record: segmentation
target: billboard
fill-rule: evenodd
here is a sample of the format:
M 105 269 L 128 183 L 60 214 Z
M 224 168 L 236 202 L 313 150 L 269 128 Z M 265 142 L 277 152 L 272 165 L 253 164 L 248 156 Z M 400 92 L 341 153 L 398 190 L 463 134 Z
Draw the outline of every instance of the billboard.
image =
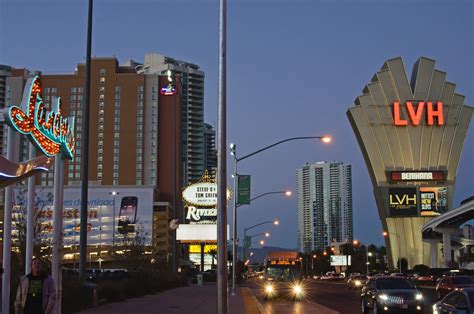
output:
M 117 195 L 112 195 L 112 188 L 101 187 L 99 188 L 89 188 L 88 205 L 87 241 L 88 245 L 119 245 L 125 240 L 139 235 L 147 245 L 151 245 L 153 217 L 153 188 L 113 188 Z M 79 245 L 80 219 L 80 209 L 81 203 L 79 187 L 65 187 L 64 191 L 63 212 L 63 245 L 68 246 Z M 53 188 L 46 188 L 36 187 L 35 210 L 36 224 L 35 233 L 37 241 L 51 241 L 53 225 Z M 25 219 L 27 202 L 27 187 L 14 188 L 14 221 Z M 17 235 L 19 230 L 14 231 Z
M 448 192 L 447 187 L 419 187 L 420 201 L 420 212 L 421 216 L 436 216 L 441 214 L 447 211 L 448 197 L 447 198 Z
M 351 256 L 349 255 L 331 255 L 330 258 L 330 265 L 333 266 L 350 266 L 351 264 Z
M 401 188 L 397 188 L 393 187 L 388 189 L 389 191 L 389 207 L 390 216 L 418 216 L 417 195 L 417 191 L 416 187 Z
M 193 242 L 197 243 L 202 242 L 212 242 L 217 241 L 217 224 L 180 224 L 177 230 L 176 236 L 177 240 L 184 242 Z M 227 239 L 229 239 L 229 227 L 227 224 Z

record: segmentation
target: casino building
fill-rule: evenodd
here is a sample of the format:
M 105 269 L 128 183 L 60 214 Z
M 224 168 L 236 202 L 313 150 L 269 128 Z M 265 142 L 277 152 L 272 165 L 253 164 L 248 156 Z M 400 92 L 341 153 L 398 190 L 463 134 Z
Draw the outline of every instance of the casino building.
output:
M 435 68 L 435 60 L 422 57 L 415 63 L 410 80 L 408 77 L 402 59 L 398 57 L 387 61 L 364 88 L 362 94 L 356 98 L 354 105 L 346 112 L 361 149 L 371 177 L 376 203 L 383 228 L 387 236 L 385 240 L 391 265 L 395 266 L 400 258 L 405 259 L 410 268 L 418 264 L 430 265 L 430 255 L 441 250 L 439 243 L 427 243 L 422 241 L 422 226 L 434 217 L 452 209 L 456 175 L 465 138 L 474 109 L 464 104 L 465 97 L 456 92 L 456 85 L 446 80 L 446 73 Z

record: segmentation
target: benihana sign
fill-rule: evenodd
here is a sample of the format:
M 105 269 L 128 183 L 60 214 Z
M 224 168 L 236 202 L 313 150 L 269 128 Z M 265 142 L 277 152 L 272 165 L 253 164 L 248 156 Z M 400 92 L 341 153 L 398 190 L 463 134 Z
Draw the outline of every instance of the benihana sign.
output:
M 413 102 L 407 101 L 404 106 L 401 105 L 400 102 L 394 102 L 393 107 L 394 124 L 397 126 L 406 126 L 410 124 L 417 127 L 420 123 L 422 118 L 426 116 L 427 125 L 431 126 L 434 125 L 444 125 L 443 104 L 441 101 L 435 102 L 427 102 L 419 101 L 417 105 Z M 407 119 L 404 119 L 402 113 L 403 107 L 405 107 L 406 111 L 406 115 Z

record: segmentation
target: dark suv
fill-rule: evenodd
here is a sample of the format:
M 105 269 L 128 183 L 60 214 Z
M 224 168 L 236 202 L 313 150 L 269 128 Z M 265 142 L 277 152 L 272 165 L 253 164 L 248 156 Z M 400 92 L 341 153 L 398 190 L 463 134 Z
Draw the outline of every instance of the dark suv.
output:
M 398 277 L 376 277 L 369 280 L 367 284 L 363 287 L 361 295 L 361 305 L 362 313 L 368 313 L 371 308 L 374 313 L 392 311 L 406 311 L 423 313 L 423 296 L 407 279 Z

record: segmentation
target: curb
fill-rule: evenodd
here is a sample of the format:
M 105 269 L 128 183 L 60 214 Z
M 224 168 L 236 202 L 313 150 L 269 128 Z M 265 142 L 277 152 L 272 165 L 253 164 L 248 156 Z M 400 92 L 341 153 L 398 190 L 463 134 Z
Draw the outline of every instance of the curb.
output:
M 242 296 L 244 302 L 245 312 L 247 314 L 260 314 L 264 313 L 264 309 L 253 293 L 250 288 L 246 287 L 245 288 L 241 288 Z

